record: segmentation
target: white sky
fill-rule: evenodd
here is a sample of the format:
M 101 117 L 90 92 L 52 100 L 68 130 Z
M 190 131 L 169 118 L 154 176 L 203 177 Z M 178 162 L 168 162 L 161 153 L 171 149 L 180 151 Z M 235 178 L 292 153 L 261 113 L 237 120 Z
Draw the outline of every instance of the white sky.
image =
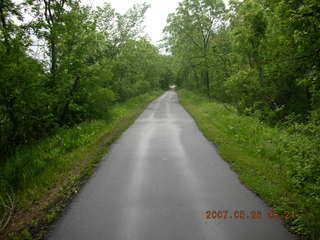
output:
M 112 7 L 116 9 L 118 12 L 123 13 L 132 6 L 137 3 L 141 3 L 145 2 L 152 6 L 148 10 L 146 14 L 145 25 L 146 26 L 145 31 L 149 36 L 154 44 L 163 38 L 162 32 L 164 27 L 165 27 L 168 14 L 174 12 L 178 5 L 181 0 L 82 0 L 83 3 L 87 5 L 97 6 L 101 6 L 105 2 L 111 3 Z M 224 0 L 225 4 L 229 0 Z

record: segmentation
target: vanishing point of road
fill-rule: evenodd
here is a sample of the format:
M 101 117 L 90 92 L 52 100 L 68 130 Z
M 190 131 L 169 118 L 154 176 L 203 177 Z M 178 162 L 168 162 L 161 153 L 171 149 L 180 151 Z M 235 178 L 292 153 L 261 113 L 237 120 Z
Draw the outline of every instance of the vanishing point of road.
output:
M 269 219 L 266 215 L 270 209 L 262 200 L 240 183 L 236 174 L 231 170 L 229 166 L 218 154 L 214 146 L 202 134 L 189 114 L 182 108 L 174 91 L 169 91 L 151 103 L 135 122 L 112 146 L 109 152 L 100 163 L 95 173 L 83 187 L 54 225 L 48 239 L 63 240 L 289 240 L 296 239 L 285 228 L 280 219 Z M 208 210 L 228 211 L 227 219 L 206 219 L 206 214 Z M 250 217 L 243 219 L 237 218 L 241 210 L 248 214 L 252 211 L 260 211 L 264 217 L 255 220 Z

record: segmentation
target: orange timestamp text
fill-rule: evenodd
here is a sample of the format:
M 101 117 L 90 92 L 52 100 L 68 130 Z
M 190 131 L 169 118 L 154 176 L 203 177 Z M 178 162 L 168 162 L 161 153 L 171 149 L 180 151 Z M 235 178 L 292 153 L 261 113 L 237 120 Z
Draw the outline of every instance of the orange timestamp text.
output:
M 294 211 L 287 211 L 281 214 L 274 210 L 263 211 L 259 210 L 235 210 L 231 211 L 227 210 L 208 210 L 206 211 L 205 212 L 205 218 L 206 220 L 217 219 L 238 219 L 242 220 L 247 219 L 260 219 L 264 218 L 273 219 L 277 218 L 286 219 L 294 215 Z

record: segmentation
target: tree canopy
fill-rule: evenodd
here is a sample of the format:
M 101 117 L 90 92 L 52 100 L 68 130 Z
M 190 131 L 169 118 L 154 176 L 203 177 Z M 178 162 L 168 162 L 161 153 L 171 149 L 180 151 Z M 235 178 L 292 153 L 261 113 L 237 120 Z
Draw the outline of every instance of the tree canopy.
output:
M 108 3 L 96 9 L 81 5 L 80 1 L 52 0 L 26 0 L 19 4 L 9 0 L 0 0 L 0 73 L 0 148 L 2 157 L 10 153 L 20 144 L 25 144 L 42 137 L 48 134 L 58 127 L 71 126 L 86 120 L 97 118 L 107 118 L 108 110 L 111 105 L 160 87 L 167 89 L 169 78 L 167 74 L 168 64 L 167 56 L 161 55 L 158 48 L 152 44 L 143 31 L 144 16 L 149 7 L 145 4 L 135 5 L 124 14 L 120 14 Z
M 274 124 L 280 120 L 291 119 L 302 122 L 309 121 L 319 121 L 319 91 L 320 77 L 319 25 L 319 2 L 315 1 L 247 0 L 241 1 L 231 0 L 227 9 L 221 0 L 183 0 L 176 11 L 169 16 L 165 32 L 166 36 L 165 41 L 167 47 L 173 56 L 177 67 L 177 80 L 181 86 L 202 92 L 215 99 L 235 105 L 240 112 L 248 114 L 256 114 L 262 119 Z

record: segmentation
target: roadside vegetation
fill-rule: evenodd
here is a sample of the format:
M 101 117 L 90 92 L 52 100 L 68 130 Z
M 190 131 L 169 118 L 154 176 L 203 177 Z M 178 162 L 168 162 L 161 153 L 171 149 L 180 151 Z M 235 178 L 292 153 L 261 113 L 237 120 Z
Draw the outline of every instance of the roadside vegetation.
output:
M 234 170 L 238 173 L 241 181 L 263 199 L 278 212 L 284 216 L 287 212 L 293 212 L 286 221 L 291 231 L 310 239 L 320 239 L 320 214 L 319 205 L 320 187 L 319 170 L 320 140 L 303 132 L 287 128 L 271 127 L 256 117 L 242 115 L 232 106 L 214 101 L 209 101 L 207 97 L 184 90 L 179 90 L 179 96 L 180 102 L 195 119 L 198 125 L 208 139 L 217 145 L 219 151 L 223 158 L 229 162 Z
M 7 228 L 3 236 L 11 236 L 14 240 L 14 235 L 19 239 L 23 239 L 26 237 L 33 239 L 42 237 L 48 224 L 55 220 L 58 213 L 63 209 L 65 202 L 77 192 L 81 184 L 92 172 L 96 163 L 100 160 L 103 154 L 107 152 L 109 146 L 116 137 L 132 123 L 135 119 L 144 109 L 148 103 L 160 95 L 163 91 L 155 91 L 133 98 L 129 101 L 116 105 L 109 110 L 112 118 L 88 121 L 71 128 L 58 129 L 52 136 L 43 139 L 30 145 L 19 147 L 15 153 L 10 157 L 5 165 L 0 169 L 2 174 L 1 177 L 0 194 L 2 203 L 0 209 L 2 216 L 9 220 Z M 6 206 L 12 207 L 12 209 L 4 207 Z M 2 224 L 6 224 L 3 220 Z
M 82 5 L 80 1 L 52 0 L 26 1 L 0 0 L 0 7 L 0 87 L 0 164 L 3 164 L 18 146 L 29 144 L 50 135 L 60 128 L 72 127 L 85 121 L 104 118 L 113 105 L 155 89 L 168 89 L 171 57 L 161 55 L 158 48 L 151 43 L 143 32 L 143 23 L 145 14 L 149 6 L 145 4 L 137 5 L 122 14 L 118 13 L 108 3 L 96 9 Z
M 44 196 L 61 196 L 60 192 L 68 192 L 67 196 L 72 196 L 91 164 L 83 159 L 95 159 L 107 140 L 98 140 L 117 129 L 118 124 L 138 108 L 158 94 L 159 89 L 166 90 L 171 83 L 188 90 L 180 92 L 181 101 L 193 115 L 208 138 L 218 145 L 221 153 L 233 166 L 245 183 L 280 212 L 294 210 L 297 215 L 287 220 L 292 230 L 305 238 L 318 240 L 320 236 L 320 84 L 320 2 L 316 0 L 230 0 L 227 7 L 222 0 L 182 0 L 175 12 L 169 15 L 162 44 L 167 50 L 167 55 L 161 54 L 159 48 L 153 45 L 143 31 L 144 16 L 149 6 L 145 4 L 136 5 L 123 14 L 117 13 L 109 3 L 95 9 L 82 5 L 81 0 L 24 0 L 20 1 L 0 0 L 0 228 L 1 233 L 11 227 L 22 228 L 14 219 L 27 223 L 27 215 L 37 210 L 22 212 L 12 210 L 37 205 L 43 214 L 48 210 L 48 200 Z M 52 201 L 52 210 L 45 222 L 51 222 L 60 206 Z M 32 239 L 33 233 L 28 230 L 25 236 Z M 60 190 L 54 188 L 54 181 L 59 186 L 64 186 Z M 65 186 L 60 180 L 69 182 Z M 33 219 L 44 219 L 42 215 Z M 74 171 L 66 177 L 67 171 Z
M 0 0 L 0 235 L 9 231 L 21 231 L 27 224 L 32 225 L 32 221 L 40 221 L 49 209 L 57 209 L 57 199 L 65 199 L 64 193 L 69 192 L 68 196 L 72 196 L 73 187 L 76 189 L 80 180 L 86 173 L 100 152 L 106 152 L 105 144 L 99 145 L 97 141 L 119 132 L 118 127 L 136 116 L 143 106 L 160 93 L 159 89 L 166 90 L 172 79 L 172 57 L 160 54 L 159 48 L 152 44 L 143 31 L 144 16 L 149 7 L 147 4 L 137 4 L 123 14 L 118 13 L 108 2 L 97 8 L 85 6 L 79 0 L 39 0 L 35 1 L 25 0 L 20 1 Z M 50 221 L 55 218 L 55 214 L 48 214 Z
M 313 0 L 302 1 L 294 0 L 230 0 L 227 7 L 222 0 L 183 0 L 175 12 L 169 15 L 165 32 L 165 44 L 174 61 L 176 85 L 189 91 L 180 91 L 181 102 L 193 115 L 208 138 L 218 145 L 221 153 L 231 163 L 244 182 L 264 199 L 281 212 L 295 210 L 296 216 L 287 220 L 292 230 L 308 239 L 320 239 L 320 129 L 320 27 L 319 16 L 320 2 Z

